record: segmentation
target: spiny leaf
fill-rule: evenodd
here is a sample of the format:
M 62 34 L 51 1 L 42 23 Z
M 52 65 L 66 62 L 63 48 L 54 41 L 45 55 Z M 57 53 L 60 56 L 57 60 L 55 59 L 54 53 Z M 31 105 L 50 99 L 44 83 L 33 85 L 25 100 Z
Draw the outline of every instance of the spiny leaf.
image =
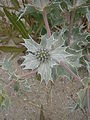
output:
M 66 77 L 70 80 L 72 80 L 72 75 L 70 74 L 63 68 L 62 67 L 61 65 L 57 65 L 59 66 L 54 66 L 52 70 L 52 74 L 53 80 L 56 80 L 59 76 L 63 76 Z M 76 68 L 70 65 L 69 64 L 70 69 L 76 74 L 78 75 Z
M 69 63 L 70 64 L 75 67 L 77 68 L 81 67 L 80 60 L 80 59 L 82 56 L 82 51 L 80 50 L 75 50 L 68 47 L 67 47 L 66 51 L 71 54 L 73 55 L 71 56 L 70 56 L 66 59 L 68 59 Z
M 38 22 L 43 21 L 42 13 L 35 9 L 34 6 L 30 5 L 31 4 L 26 4 L 25 8 L 22 8 L 21 11 L 20 11 L 18 16 L 19 18 L 20 19 L 28 15 L 29 15 L 33 18 L 38 21 Z
M 28 33 L 22 21 L 17 19 L 19 18 L 14 14 L 12 14 L 8 11 L 7 10 L 5 7 L 3 9 L 6 15 L 10 21 L 14 26 L 21 34 L 23 38 L 28 38 L 28 36 L 29 38 Z
M 16 76 L 14 71 L 12 67 L 12 61 L 9 59 L 5 58 L 2 64 L 2 68 L 3 70 L 7 70 L 10 76 L 10 78 L 15 78 Z
M 51 4 L 47 9 L 46 7 L 47 17 L 49 22 L 52 27 L 53 28 L 57 26 L 61 26 L 59 25 L 63 24 L 64 18 L 63 20 L 62 12 L 60 8 L 60 4 L 58 3 L 54 3 L 56 4 Z
M 25 16 L 29 14 L 33 15 L 31 14 L 36 13 L 37 16 L 38 12 L 34 7 L 35 6 L 30 6 L 32 5 L 28 4 L 24 7 L 26 8 L 21 9 L 20 13 L 19 14 L 19 19 L 20 19 Z
M 82 45 L 86 42 L 88 42 L 87 37 L 88 37 L 88 33 L 86 31 L 85 33 L 81 33 L 78 27 L 74 27 L 72 30 L 71 39 L 71 43 L 70 47 L 71 49 L 80 50 Z M 67 44 L 67 36 L 68 32 L 66 31 L 64 35 L 64 38 Z

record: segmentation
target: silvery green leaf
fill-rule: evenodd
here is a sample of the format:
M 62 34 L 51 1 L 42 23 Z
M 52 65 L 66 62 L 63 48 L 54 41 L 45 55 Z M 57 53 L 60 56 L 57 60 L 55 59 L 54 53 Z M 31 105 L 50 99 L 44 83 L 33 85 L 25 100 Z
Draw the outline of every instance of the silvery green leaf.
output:
M 70 62 L 67 62 L 72 65 L 73 65 L 73 66 L 78 68 L 82 66 L 80 63 L 80 59 L 79 61 L 80 58 L 78 56 L 74 55 L 70 56 L 66 59 Z
M 47 35 L 48 34 L 46 34 L 42 36 L 41 37 L 41 43 L 40 43 L 42 47 L 43 45 L 44 49 L 46 47 L 48 50 L 50 47 L 50 50 L 53 45 L 55 49 L 56 48 L 60 46 L 64 45 L 65 40 L 64 40 L 62 36 L 63 36 L 63 35 L 66 30 L 67 29 L 62 29 L 61 31 L 53 33 L 53 34 L 49 39 Z
M 11 67 L 12 65 L 12 63 L 9 59 L 5 58 L 2 65 L 2 69 L 7 70 L 11 73 L 13 72 L 11 71 L 13 71 Z
M 41 81 L 44 80 L 47 86 L 49 80 L 53 81 L 51 75 L 52 71 L 50 65 L 51 63 L 49 61 L 45 63 L 41 63 L 38 69 L 38 72 L 41 76 Z
M 80 104 L 80 108 L 82 108 L 85 112 L 87 108 L 86 93 L 86 88 L 83 88 L 85 89 L 81 89 L 78 93 L 77 92 Z
M 24 56 L 25 60 L 24 61 L 21 65 L 21 66 L 25 66 L 24 69 L 32 69 L 33 70 L 38 67 L 40 63 L 33 54 L 29 53 L 28 55 Z
M 87 32 L 83 33 L 81 33 L 78 27 L 74 27 L 72 30 L 71 38 L 71 42 L 70 47 L 71 49 L 80 50 L 81 49 L 81 45 L 78 43 L 81 43 L 88 42 L 87 37 L 88 37 L 88 33 Z M 64 37 L 64 38 L 67 43 L 68 39 L 66 35 L 69 33 L 67 31 Z
M 52 76 L 53 80 L 56 80 L 59 76 L 63 76 L 69 78 L 67 79 L 72 80 L 72 76 L 69 72 L 68 74 L 68 70 L 67 72 L 61 65 L 57 65 L 53 67 L 52 70 Z M 76 68 L 70 65 L 68 65 L 71 70 L 77 75 L 78 75 Z
M 25 16 L 29 14 L 31 14 L 35 12 L 39 12 L 35 9 L 35 7 L 29 4 L 26 4 L 25 8 L 22 8 L 18 16 L 19 18 L 17 19 L 20 19 Z
M 7 70 L 10 76 L 11 77 L 15 77 L 16 76 L 12 67 L 12 61 L 10 59 L 6 58 L 5 58 L 2 64 L 2 69 Z
M 75 67 L 79 68 L 80 66 L 81 68 L 80 59 L 82 56 L 82 51 L 80 50 L 70 49 L 72 48 L 67 47 L 66 51 L 71 54 L 71 56 L 67 57 L 68 63 L 74 66 Z
M 55 45 L 55 44 L 58 40 L 59 39 L 54 39 L 54 35 L 53 34 L 48 38 L 47 34 L 42 36 L 41 37 L 41 43 L 40 43 L 42 47 L 43 45 L 43 48 L 49 49 L 53 48 L 51 47 Z
M 51 57 L 50 64 L 51 68 L 52 68 L 56 65 L 58 65 L 58 63 L 52 58 Z
M 48 35 L 46 34 L 41 36 L 41 40 L 40 45 L 44 47 L 42 48 L 46 48 L 47 40 L 45 39 L 48 39 Z
M 66 71 L 63 69 L 61 65 L 57 65 L 59 66 L 54 66 L 52 70 L 52 74 L 53 80 L 56 80 L 59 76 L 63 76 L 69 78 L 67 79 L 71 79 L 71 75 Z
M 24 39 L 24 43 L 25 42 L 23 45 L 27 48 L 28 51 L 35 52 L 40 48 L 40 45 L 34 41 L 31 37 L 30 35 L 29 38 L 30 39 Z
M 54 45 L 58 40 L 59 39 L 54 39 L 54 38 L 53 34 L 50 38 L 46 39 L 47 41 L 46 47 L 47 49 L 51 49 L 53 47 L 51 46 L 55 46 Z
M 61 62 L 59 61 L 65 61 L 66 63 L 66 58 L 71 55 L 69 54 L 64 50 L 67 48 L 63 47 L 59 47 L 54 50 L 50 52 L 52 58 L 59 63 Z
M 43 0 L 43 6 L 41 5 L 41 1 L 39 0 L 32 0 L 32 4 L 28 4 L 24 7 L 26 8 L 24 8 L 20 11 L 19 18 L 19 19 L 25 15 L 30 14 L 28 13 L 34 12 L 42 11 L 42 9 L 46 7 L 48 6 L 49 2 L 49 0 Z M 37 10 L 38 10 L 39 11 L 37 11 Z M 42 7 L 43 7 L 43 8 L 42 8 Z
M 88 33 L 86 32 L 84 33 L 80 32 L 78 27 L 74 27 L 76 28 L 73 28 L 72 32 L 72 36 L 75 37 L 73 38 L 80 42 L 81 41 L 87 41 L 86 36 L 87 38 Z
M 65 41 L 62 36 L 59 35 L 58 38 L 59 39 L 55 42 L 54 47 L 55 48 L 59 47 L 60 46 L 64 46 Z
M 64 41 L 63 35 L 66 30 L 64 27 L 63 29 L 58 32 L 55 32 L 53 35 L 55 40 L 56 38 L 57 40 L 54 44 L 54 48 L 56 48 L 60 46 L 63 46 L 65 42 L 65 39 Z

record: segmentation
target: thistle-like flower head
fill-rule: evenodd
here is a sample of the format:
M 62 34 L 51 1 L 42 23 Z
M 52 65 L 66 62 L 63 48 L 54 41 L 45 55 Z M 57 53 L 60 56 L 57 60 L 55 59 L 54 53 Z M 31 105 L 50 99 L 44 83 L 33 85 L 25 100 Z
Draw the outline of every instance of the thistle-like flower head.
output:
M 39 44 L 34 41 L 31 37 L 28 39 L 23 40 L 26 42 L 23 45 L 28 49 L 26 50 L 30 52 L 25 56 L 24 57 L 25 60 L 24 61 L 22 65 L 23 66 L 25 66 L 24 69 L 31 69 L 33 70 L 37 68 L 38 72 L 41 76 L 41 81 L 44 80 L 45 80 L 46 84 L 47 84 L 49 80 L 53 81 L 52 74 L 52 69 L 54 65 L 58 65 L 60 62 L 61 61 L 66 61 L 66 57 L 67 58 L 69 54 L 65 51 L 66 48 L 61 46 L 57 47 L 55 46 L 56 44 L 57 41 L 58 43 L 58 39 L 55 39 L 53 35 L 49 38 L 48 39 L 46 35 L 45 34 L 42 38 L 41 36 L 41 43 Z

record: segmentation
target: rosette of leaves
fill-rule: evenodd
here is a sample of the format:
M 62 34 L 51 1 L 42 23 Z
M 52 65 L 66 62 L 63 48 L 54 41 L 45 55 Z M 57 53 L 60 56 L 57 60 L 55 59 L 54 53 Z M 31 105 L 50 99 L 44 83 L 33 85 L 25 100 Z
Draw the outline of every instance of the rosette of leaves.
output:
M 48 39 L 47 35 L 45 35 L 41 37 L 41 43 L 39 44 L 34 41 L 31 37 L 28 39 L 24 39 L 25 43 L 23 44 L 27 49 L 27 50 L 29 53 L 25 56 L 24 57 L 25 60 L 24 61 L 22 65 L 20 66 L 24 66 L 24 69 L 33 69 L 31 70 L 37 69 L 38 72 L 41 76 L 41 81 L 44 80 L 47 85 L 48 83 L 48 82 L 50 79 L 53 83 L 53 79 L 52 74 L 55 74 L 53 73 L 52 73 L 52 69 L 55 65 L 59 65 L 60 64 L 60 60 L 61 61 L 67 62 L 67 57 L 68 57 L 72 54 L 69 54 L 69 53 L 65 51 L 66 47 L 62 47 L 62 45 L 61 45 L 57 47 L 57 45 L 56 45 L 58 41 L 58 39 L 55 39 L 53 35 L 49 38 Z

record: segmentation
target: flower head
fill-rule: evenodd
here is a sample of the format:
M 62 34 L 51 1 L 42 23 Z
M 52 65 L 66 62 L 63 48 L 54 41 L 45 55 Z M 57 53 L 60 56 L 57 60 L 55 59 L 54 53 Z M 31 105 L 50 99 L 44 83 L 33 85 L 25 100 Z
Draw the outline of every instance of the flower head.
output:
M 54 65 L 58 65 L 60 62 L 61 61 L 66 61 L 67 56 L 70 55 L 64 50 L 67 48 L 60 46 L 56 48 L 55 45 L 58 40 L 59 39 L 54 39 L 54 38 L 53 34 L 50 38 L 46 38 L 48 37 L 45 35 L 42 37 L 41 38 L 41 43 L 39 44 L 34 41 L 31 37 L 28 39 L 23 40 L 26 42 L 23 45 L 27 48 L 27 52 L 28 50 L 29 52 L 30 53 L 25 56 L 24 57 L 25 60 L 24 61 L 22 65 L 23 66 L 25 66 L 24 69 L 31 69 L 33 70 L 37 68 L 38 72 L 41 76 L 41 81 L 44 80 L 45 80 L 46 84 L 47 84 L 49 80 L 53 81 L 52 74 L 52 69 Z

